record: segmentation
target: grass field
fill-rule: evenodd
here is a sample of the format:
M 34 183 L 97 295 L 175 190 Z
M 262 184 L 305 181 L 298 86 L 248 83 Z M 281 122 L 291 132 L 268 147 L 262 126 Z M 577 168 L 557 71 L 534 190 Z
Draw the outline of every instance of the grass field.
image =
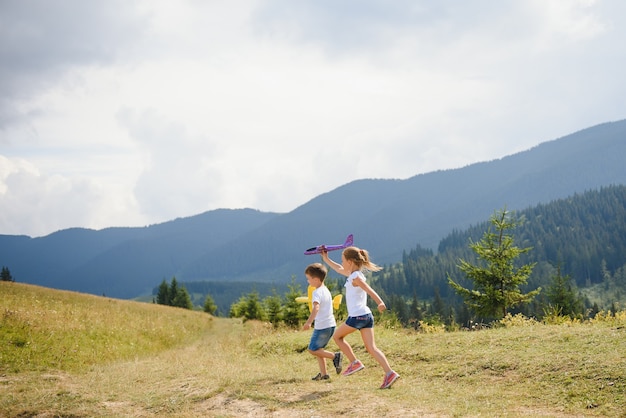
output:
M 605 316 L 593 322 L 548 325 L 521 318 L 509 318 L 506 326 L 478 331 L 421 333 L 403 329 L 376 327 L 377 342 L 401 377 L 391 390 L 380 390 L 383 372 L 366 352 L 357 334 L 348 338 L 367 368 L 347 378 L 333 374 L 329 381 L 314 382 L 309 379 L 317 373 L 317 361 L 305 351 L 311 333 L 284 329 L 276 330 L 263 323 L 211 317 L 205 313 L 131 301 L 122 301 L 13 283 L 0 283 L 0 417 L 242 417 L 333 417 L 414 416 L 439 417 L 626 417 L 626 312 L 612 317 Z

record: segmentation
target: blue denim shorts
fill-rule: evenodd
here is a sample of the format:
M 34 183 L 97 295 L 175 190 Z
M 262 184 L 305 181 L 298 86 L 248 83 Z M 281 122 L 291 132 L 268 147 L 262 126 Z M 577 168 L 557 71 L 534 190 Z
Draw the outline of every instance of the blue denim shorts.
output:
M 345 323 L 350 327 L 355 328 L 359 330 L 365 328 L 373 328 L 374 322 L 373 315 L 370 313 L 364 315 L 353 317 L 348 317 Z
M 314 329 L 309 344 L 308 349 L 312 351 L 317 351 L 318 349 L 325 348 L 334 333 L 335 327 L 332 327 L 324 329 Z

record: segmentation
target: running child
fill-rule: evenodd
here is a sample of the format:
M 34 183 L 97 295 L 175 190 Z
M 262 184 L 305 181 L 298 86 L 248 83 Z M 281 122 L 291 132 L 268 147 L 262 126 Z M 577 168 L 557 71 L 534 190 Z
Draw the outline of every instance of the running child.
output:
M 347 356 L 351 363 L 343 373 L 345 377 L 363 369 L 364 365 L 356 357 L 349 343 L 345 340 L 346 336 L 358 330 L 368 353 L 377 361 L 384 370 L 385 374 L 381 389 L 390 388 L 395 381 L 400 377 L 390 366 L 385 354 L 376 346 L 374 334 L 374 320 L 371 310 L 367 305 L 367 298 L 368 294 L 377 304 L 377 308 L 381 313 L 387 308 L 378 294 L 366 282 L 364 271 L 378 271 L 383 269 L 371 261 L 366 250 L 351 246 L 342 251 L 342 263 L 340 264 L 330 259 L 327 251 L 322 251 L 322 259 L 337 273 L 347 277 L 345 285 L 348 316 L 347 320 L 336 329 L 333 339 L 346 357 Z
M 314 330 L 308 348 L 309 353 L 317 358 L 320 372 L 311 380 L 326 380 L 330 378 L 327 372 L 326 359 L 332 359 L 337 375 L 341 372 L 342 368 L 341 363 L 341 352 L 334 353 L 326 350 L 325 349 L 335 330 L 336 322 L 333 314 L 332 297 L 330 292 L 324 283 L 327 273 L 327 269 L 322 263 L 315 263 L 308 266 L 305 270 L 305 274 L 308 284 L 316 289 L 312 292 L 312 307 L 310 315 L 301 329 L 308 330 L 314 322 Z

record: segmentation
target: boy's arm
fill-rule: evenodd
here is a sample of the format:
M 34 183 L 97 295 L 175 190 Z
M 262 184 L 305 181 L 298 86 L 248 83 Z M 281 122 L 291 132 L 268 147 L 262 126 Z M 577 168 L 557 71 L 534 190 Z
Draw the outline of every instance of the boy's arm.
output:
M 312 307 L 312 309 L 309 317 L 305 323 L 302 328 L 304 330 L 308 330 L 311 326 L 318 312 L 319 312 L 320 306 L 319 302 L 313 302 Z
M 354 286 L 358 286 L 362 288 L 377 304 L 377 308 L 380 313 L 386 310 L 386 306 L 381 297 L 377 293 L 374 289 L 361 279 L 362 278 L 356 277 L 352 282 Z

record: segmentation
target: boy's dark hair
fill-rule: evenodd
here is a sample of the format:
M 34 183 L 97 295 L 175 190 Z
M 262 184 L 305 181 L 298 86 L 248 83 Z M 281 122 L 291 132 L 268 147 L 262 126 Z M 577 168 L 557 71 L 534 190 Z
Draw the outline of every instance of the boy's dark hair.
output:
M 306 267 L 305 271 L 305 275 L 306 273 L 312 277 L 319 278 L 322 283 L 325 279 L 328 271 L 326 267 L 321 263 L 313 263 Z

